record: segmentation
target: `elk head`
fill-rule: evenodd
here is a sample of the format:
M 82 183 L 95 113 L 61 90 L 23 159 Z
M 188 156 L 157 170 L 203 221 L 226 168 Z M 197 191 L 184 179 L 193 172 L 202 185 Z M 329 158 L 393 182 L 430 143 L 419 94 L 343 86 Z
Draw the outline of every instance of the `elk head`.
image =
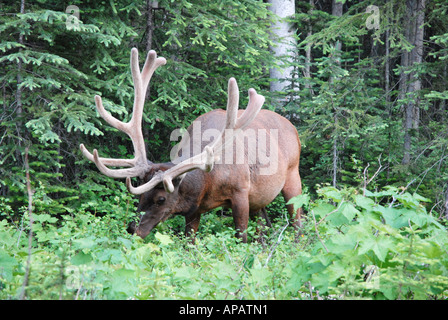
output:
M 243 129 L 256 117 L 264 102 L 264 97 L 257 94 L 254 89 L 249 89 L 249 102 L 247 108 L 241 116 L 237 117 L 239 97 L 238 87 L 235 78 L 230 78 L 228 85 L 228 99 L 226 115 L 226 122 L 219 137 L 215 139 L 203 149 L 201 153 L 184 160 L 178 164 L 168 163 L 153 163 L 146 158 L 146 152 L 142 130 L 142 118 L 145 94 L 154 71 L 160 66 L 166 64 L 166 59 L 156 55 L 155 51 L 149 51 L 141 73 L 139 66 L 137 48 L 132 48 L 131 53 L 131 69 L 134 86 L 134 98 L 133 113 L 130 121 L 126 123 L 120 121 L 104 110 L 100 95 L 95 96 L 96 107 L 101 117 L 112 126 L 119 130 L 124 132 L 131 138 L 134 149 L 134 159 L 115 159 L 99 157 L 97 149 L 90 153 L 82 143 L 80 149 L 86 158 L 95 163 L 100 172 L 111 178 L 125 178 L 128 191 L 135 195 L 140 195 L 138 210 L 145 213 L 138 226 L 130 226 L 131 231 L 144 238 L 158 223 L 165 220 L 173 214 L 182 212 L 195 210 L 195 205 L 185 193 L 179 192 L 179 186 L 187 173 L 198 168 L 205 172 L 210 172 L 219 156 L 214 152 L 233 142 L 235 134 L 228 134 L 229 130 L 233 133 Z M 142 183 L 139 187 L 134 187 L 131 182 L 132 177 L 138 177 Z M 121 169 L 111 169 L 107 167 L 128 167 Z

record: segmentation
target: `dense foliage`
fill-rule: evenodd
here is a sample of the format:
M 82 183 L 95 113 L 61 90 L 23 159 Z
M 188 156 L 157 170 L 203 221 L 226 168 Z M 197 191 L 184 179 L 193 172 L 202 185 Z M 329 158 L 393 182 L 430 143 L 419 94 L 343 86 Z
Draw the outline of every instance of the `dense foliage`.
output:
M 253 0 L 173 1 L 70 1 L 79 8 L 79 19 L 67 9 L 67 3 L 53 0 L 4 1 L 0 7 L 0 299 L 63 299 L 192 298 L 205 299 L 447 299 L 448 265 L 446 218 L 448 214 L 448 107 L 447 80 L 448 38 L 447 3 L 442 0 L 426 1 L 422 62 L 410 63 L 414 46 L 408 30 L 415 14 L 400 1 L 343 1 L 343 15 L 333 16 L 331 0 L 296 1 L 296 15 L 290 19 L 297 31 L 297 50 L 294 60 L 295 74 L 286 92 L 269 93 L 269 69 L 278 62 L 270 52 L 272 15 L 266 2 Z M 100 120 L 94 108 L 93 95 L 101 94 L 106 109 L 120 119 L 129 120 L 133 96 L 129 62 L 130 47 L 137 47 L 142 54 L 152 48 L 169 62 L 154 75 L 145 108 L 144 131 L 150 161 L 167 161 L 173 142 L 169 139 L 172 129 L 188 126 L 199 114 L 225 106 L 227 78 L 234 76 L 243 92 L 252 87 L 267 97 L 266 107 L 284 115 L 296 125 L 302 141 L 301 174 L 306 194 L 291 201 L 305 209 L 303 236 L 297 237 L 287 218 L 282 198 L 278 198 L 268 207 L 274 226 L 263 235 L 255 233 L 255 223 L 249 228 L 250 244 L 242 244 L 235 238 L 231 216 L 217 209 L 203 217 L 195 246 L 181 236 L 183 220 L 179 217 L 167 221 L 145 240 L 126 234 L 126 224 L 136 216 L 136 199 L 129 195 L 123 182 L 104 177 L 79 152 L 80 142 L 99 149 L 103 156 L 128 158 L 133 151 L 129 139 Z M 379 25 L 369 29 L 367 7 L 373 4 L 379 7 Z M 410 105 L 417 111 L 410 128 L 405 121 Z M 246 94 L 241 94 L 241 105 L 245 105 Z
M 205 216 L 195 245 L 177 234 L 179 219 L 171 220 L 144 241 L 137 237 L 126 236 L 124 223 L 130 206 L 125 196 L 115 196 L 115 212 L 103 217 L 93 217 L 81 209 L 66 215 L 57 223 L 56 218 L 46 213 L 35 214 L 33 228 L 35 234 L 32 252 L 32 267 L 26 293 L 28 299 L 146 299 L 150 298 L 201 299 L 331 299 L 358 298 L 381 299 L 435 299 L 446 298 L 448 282 L 448 236 L 444 227 L 425 206 L 428 199 L 392 188 L 377 192 L 366 191 L 365 197 L 354 189 L 338 190 L 332 187 L 319 188 L 319 197 L 311 202 L 308 196 L 297 197 L 294 201 L 298 206 L 304 205 L 310 211 L 306 219 L 304 236 L 297 239 L 285 216 L 279 216 L 271 229 L 261 236 L 255 232 L 255 222 L 248 230 L 253 242 L 245 245 L 235 238 L 231 216 L 217 218 L 213 213 Z M 3 221 L 0 226 L 1 298 L 15 298 L 21 289 L 28 252 L 27 226 L 22 229 Z M 36 195 L 37 204 L 44 200 L 45 194 Z M 20 223 L 26 226 L 28 221 L 25 215 Z

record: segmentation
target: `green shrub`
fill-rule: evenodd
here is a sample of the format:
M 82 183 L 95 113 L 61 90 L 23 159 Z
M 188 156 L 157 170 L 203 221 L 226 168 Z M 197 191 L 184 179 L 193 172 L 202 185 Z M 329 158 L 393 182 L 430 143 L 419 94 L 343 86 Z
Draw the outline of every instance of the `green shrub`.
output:
M 426 205 L 429 200 L 418 195 L 405 192 L 391 186 L 380 192 L 365 192 L 365 197 L 354 190 L 339 191 L 334 188 L 328 187 L 320 190 L 321 199 L 309 204 L 309 219 L 314 219 L 316 243 L 301 254 L 290 267 L 291 278 L 286 286 L 291 293 L 296 293 L 308 287 L 311 295 L 337 299 L 345 298 L 394 299 L 427 299 L 446 298 L 448 286 L 448 255 L 446 249 L 448 242 L 446 229 L 427 209 Z
M 128 197 L 110 196 L 105 203 L 82 205 L 76 210 L 67 209 L 67 213 L 57 219 L 41 208 L 33 213 L 34 220 L 30 275 L 25 294 L 26 299 L 316 299 L 442 299 L 447 297 L 448 279 L 448 255 L 446 250 L 448 239 L 445 227 L 434 218 L 434 212 L 427 212 L 427 199 L 416 194 L 412 195 L 392 187 L 374 193 L 367 191 L 362 195 L 355 189 L 338 190 L 329 186 L 318 190 L 318 199 L 312 199 L 307 195 L 296 197 L 290 201 L 305 208 L 303 236 L 298 238 L 286 215 L 278 216 L 262 241 L 258 241 L 254 221 L 249 228 L 250 243 L 245 244 L 236 238 L 231 218 L 214 213 L 205 215 L 194 245 L 178 234 L 183 219 L 171 219 L 161 225 L 145 240 L 125 233 L 125 214 L 135 214 L 132 206 L 128 207 Z M 23 283 L 28 255 L 28 217 L 26 213 L 21 223 L 13 223 L 7 219 L 0 221 L 0 299 L 14 299 L 18 297 Z M 90 209 L 107 205 L 116 208 L 108 214 L 95 215 Z M 6 202 L 2 202 L 2 211 L 11 211 Z

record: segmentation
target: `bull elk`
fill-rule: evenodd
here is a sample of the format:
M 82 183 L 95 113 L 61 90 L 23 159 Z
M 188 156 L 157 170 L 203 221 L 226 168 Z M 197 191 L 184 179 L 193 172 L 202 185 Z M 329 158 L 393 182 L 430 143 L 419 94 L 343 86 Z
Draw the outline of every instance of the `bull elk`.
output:
M 134 102 L 131 120 L 127 123 L 119 121 L 105 110 L 100 96 L 95 96 L 96 108 L 103 119 L 112 126 L 125 133 L 131 138 L 134 150 L 134 159 L 114 159 L 100 157 L 96 149 L 91 153 L 81 143 L 80 148 L 85 157 L 95 163 L 100 172 L 111 178 L 125 178 L 128 191 L 135 195 L 140 195 L 138 211 L 145 212 L 138 223 L 131 223 L 129 229 L 141 237 L 146 237 L 157 224 L 175 214 L 179 214 L 185 217 L 186 224 L 185 231 L 186 235 L 193 236 L 198 229 L 201 214 L 217 207 L 231 208 L 237 234 L 245 243 L 247 239 L 246 231 L 249 218 L 255 216 L 267 206 L 281 191 L 286 201 L 301 193 L 301 181 L 299 173 L 299 161 L 301 145 L 296 129 L 286 118 L 267 110 L 260 110 L 265 99 L 253 89 L 249 89 L 249 101 L 246 110 L 238 110 L 239 92 L 236 80 L 232 77 L 228 83 L 228 99 L 226 111 L 220 109 L 211 111 L 198 117 L 188 129 L 178 146 L 177 158 L 167 163 L 153 163 L 147 159 L 142 130 L 142 116 L 146 91 L 154 71 L 166 63 L 166 59 L 157 56 L 153 50 L 149 52 L 142 70 L 140 72 L 137 48 L 132 48 L 130 62 L 134 88 Z M 300 209 L 295 212 L 292 205 L 286 205 L 296 227 L 300 226 Z M 208 139 L 193 139 L 195 128 L 210 133 Z M 138 177 L 142 183 L 139 187 L 133 187 L 131 177 Z M 112 169 L 108 167 L 126 167 L 118 169 Z M 187 150 L 194 150 L 191 155 Z

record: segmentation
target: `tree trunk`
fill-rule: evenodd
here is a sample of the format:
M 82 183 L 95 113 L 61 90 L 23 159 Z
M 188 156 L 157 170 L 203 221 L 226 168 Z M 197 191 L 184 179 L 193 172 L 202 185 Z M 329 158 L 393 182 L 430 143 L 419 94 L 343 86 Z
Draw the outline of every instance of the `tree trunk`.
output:
M 336 134 L 334 135 L 333 148 L 333 181 L 332 183 L 333 187 L 337 187 L 337 178 L 338 168 L 339 158 L 338 160 L 339 154 L 339 135 L 337 134 L 338 126 L 338 112 L 337 107 L 333 105 L 334 121 Z M 332 15 L 339 17 L 341 17 L 343 13 L 343 3 L 339 2 L 336 2 L 336 0 L 332 0 Z M 334 45 L 335 49 L 335 54 L 338 55 L 342 47 L 341 43 L 338 39 Z M 340 64 L 339 56 L 336 56 L 336 63 Z M 328 81 L 332 84 L 333 82 L 333 76 L 332 75 Z
M 153 47 L 153 42 L 154 24 L 154 20 L 153 13 L 155 8 L 158 8 L 158 1 L 146 0 L 146 37 L 146 45 L 145 47 L 146 51 L 146 55 Z M 142 128 L 144 139 L 148 139 L 150 134 L 149 130 L 149 126 L 143 126 Z M 145 94 L 145 101 L 150 101 L 150 87 L 149 85 Z
M 22 64 L 23 62 L 21 57 L 19 57 L 17 61 L 17 90 L 16 94 L 17 108 L 17 115 L 19 119 L 18 124 L 20 134 L 22 126 L 21 121 L 22 121 L 20 118 L 23 112 L 22 95 L 22 89 L 20 86 L 22 82 L 22 74 L 23 68 Z M 20 9 L 20 13 L 23 14 L 25 13 L 25 0 L 21 0 Z M 18 40 L 19 44 L 24 45 L 23 34 L 19 34 L 19 38 Z M 20 48 L 19 51 L 22 51 L 22 48 Z
M 23 141 L 27 139 L 27 131 L 24 125 L 23 110 L 23 102 L 22 100 L 23 94 L 21 86 L 23 80 L 22 76 L 24 72 L 23 67 L 23 62 L 21 57 L 18 57 L 17 64 L 17 79 L 16 77 L 17 85 L 17 90 L 15 96 L 17 105 L 16 112 L 16 128 L 18 135 L 17 142 L 18 146 L 22 146 Z M 20 7 L 20 13 L 23 14 L 25 13 L 25 0 L 21 0 Z M 18 42 L 22 45 L 24 44 L 24 38 L 22 33 L 19 34 Z M 15 152 L 16 156 L 16 159 L 21 159 L 21 151 L 18 147 Z M 18 49 L 20 53 L 23 50 L 22 47 Z
M 157 1 L 147 0 L 146 3 L 146 48 L 145 48 L 147 52 L 151 50 L 152 48 L 153 36 L 154 28 L 153 9 L 158 7 L 158 3 Z
M 304 77 L 306 78 L 305 88 L 309 91 L 311 95 L 313 95 L 313 91 L 310 84 L 311 74 L 311 59 L 312 61 L 311 54 L 311 47 L 310 45 L 306 47 L 306 52 L 304 73 Z M 314 8 L 314 0 L 309 0 L 310 9 L 308 11 L 308 30 L 307 37 L 310 37 L 312 34 L 312 30 L 311 15 Z
M 445 196 L 444 211 L 443 217 L 444 215 L 445 219 L 448 219 L 448 181 L 446 184 Z
M 387 114 L 387 119 L 393 120 L 392 113 L 392 104 L 390 103 L 391 99 L 390 90 L 391 92 L 390 85 L 390 78 L 391 80 L 390 73 L 390 17 L 392 17 L 392 5 L 387 6 L 387 12 L 386 16 L 387 22 L 387 27 L 385 33 L 385 67 L 384 71 L 385 85 L 385 95 Z M 386 177 L 388 181 L 390 177 L 391 157 L 391 151 L 394 149 L 390 146 L 392 145 L 392 126 L 389 126 L 387 132 L 388 130 L 388 146 L 387 150 L 388 150 L 387 164 Z
M 291 86 L 291 80 L 293 76 L 294 67 L 287 64 L 293 61 L 296 49 L 296 45 L 295 30 L 292 24 L 286 20 L 295 14 L 295 0 L 269 0 L 270 5 L 269 10 L 279 18 L 272 26 L 272 37 L 275 44 L 272 48 L 275 57 L 279 59 L 286 59 L 286 67 L 284 62 L 280 63 L 280 68 L 274 68 L 270 70 L 270 76 L 273 80 L 270 85 L 270 91 L 272 92 L 285 91 L 286 87 Z
M 332 15 L 334 16 L 341 17 L 343 13 L 343 3 L 341 2 L 337 2 L 337 0 L 333 0 L 332 7 Z M 337 50 L 341 50 L 341 42 L 336 40 L 335 47 Z
M 420 76 L 413 72 L 406 76 L 403 71 L 401 78 L 401 84 L 403 97 L 409 100 L 405 105 L 404 126 L 405 135 L 404 138 L 404 153 L 402 163 L 406 165 L 410 163 L 410 152 L 412 141 L 412 130 L 418 130 L 420 117 L 419 102 L 419 92 L 422 86 Z M 408 35 L 408 40 L 414 48 L 409 52 L 404 51 L 402 55 L 402 65 L 405 69 L 408 67 L 412 67 L 416 64 L 422 63 L 423 59 L 423 40 L 424 36 L 425 0 L 408 0 L 407 5 L 408 18 L 405 23 L 409 31 Z

